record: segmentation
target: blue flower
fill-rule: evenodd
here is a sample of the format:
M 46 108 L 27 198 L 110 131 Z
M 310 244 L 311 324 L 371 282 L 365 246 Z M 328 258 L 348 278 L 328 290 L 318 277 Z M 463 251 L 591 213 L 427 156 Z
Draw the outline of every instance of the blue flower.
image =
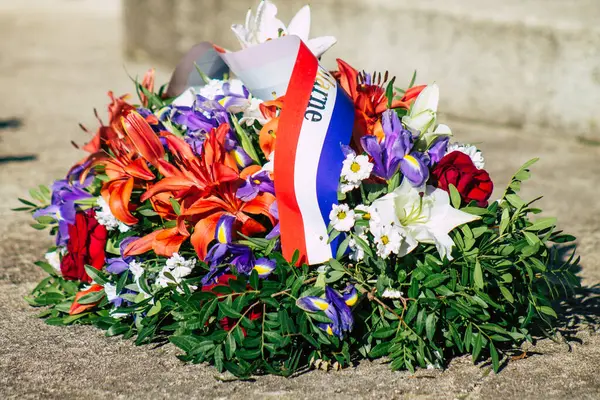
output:
M 328 286 L 325 287 L 325 298 L 310 296 L 306 296 L 298 299 L 296 303 L 298 307 L 308 312 L 314 312 L 323 311 L 327 317 L 331 320 L 331 323 L 325 324 L 319 324 L 319 327 L 330 335 L 334 335 L 342 338 L 346 332 L 352 332 L 354 321 L 350 307 L 357 303 L 358 295 L 356 289 L 350 284 L 341 294 Z

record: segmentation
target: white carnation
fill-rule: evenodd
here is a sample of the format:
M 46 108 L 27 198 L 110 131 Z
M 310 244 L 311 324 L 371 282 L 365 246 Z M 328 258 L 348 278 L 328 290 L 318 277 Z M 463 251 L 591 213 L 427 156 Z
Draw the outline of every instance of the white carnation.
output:
M 109 302 L 114 300 L 118 297 L 117 293 L 117 289 L 116 286 L 110 283 L 107 283 L 104 285 L 104 289 L 107 299 Z
M 129 265 L 129 270 L 132 274 L 136 282 L 140 279 L 144 272 L 145 271 L 142 263 L 137 261 L 132 261 Z
M 354 211 L 349 209 L 348 205 L 344 204 L 338 205 L 333 204 L 329 217 L 332 225 L 335 230 L 342 232 L 346 232 L 351 230 L 355 223 L 355 216 Z
M 485 163 L 484 158 L 481 151 L 474 146 L 469 144 L 463 144 L 456 142 L 458 143 L 452 143 L 448 144 L 446 154 L 456 151 L 462 152 L 470 157 L 473 163 L 478 169 L 482 169 L 485 167 Z

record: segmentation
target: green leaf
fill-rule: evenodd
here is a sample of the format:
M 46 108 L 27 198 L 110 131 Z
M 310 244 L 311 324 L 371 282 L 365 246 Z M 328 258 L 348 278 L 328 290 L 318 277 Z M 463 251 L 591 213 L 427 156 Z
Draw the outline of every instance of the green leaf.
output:
M 370 358 L 377 358 L 385 356 L 389 354 L 389 350 L 393 343 L 389 342 L 382 342 L 373 347 L 369 353 Z
M 432 313 L 427 316 L 425 325 L 426 327 L 426 335 L 429 340 L 432 341 L 435 334 L 436 329 L 436 325 L 437 319 L 434 313 Z
M 189 353 L 198 345 L 199 341 L 194 337 L 190 335 L 183 335 L 179 336 L 170 336 L 169 341 L 184 351 L 184 352 Z
M 397 328 L 390 326 L 386 327 L 384 327 L 377 330 L 372 334 L 373 337 L 378 339 L 382 339 L 387 338 L 395 334 L 397 330 Z
M 57 272 L 51 265 L 46 262 L 41 261 L 37 261 L 33 263 L 38 266 L 44 270 L 47 273 L 52 276 L 58 276 Z
M 449 184 L 448 188 L 450 193 L 450 198 L 452 206 L 457 209 L 461 209 L 460 208 L 462 202 L 460 194 L 457 189 L 453 184 Z
M 479 289 L 483 289 L 484 285 L 483 273 L 481 265 L 478 259 L 477 258 L 475 265 L 473 279 L 475 288 Z
M 150 309 L 147 314 L 147 317 L 151 317 L 151 316 L 155 315 L 160 312 L 162 307 L 161 304 L 160 300 L 158 300 Z
M 102 272 L 90 265 L 85 265 L 85 269 L 87 273 L 92 279 L 95 282 L 100 285 L 104 285 L 109 282 L 108 278 Z
M 551 316 L 555 318 L 557 318 L 557 315 L 553 308 L 548 306 L 541 306 L 537 308 L 539 312 Z
M 77 302 L 78 303 L 83 305 L 92 304 L 99 302 L 105 295 L 105 291 L 99 291 L 95 292 L 89 293 L 81 297 Z
M 472 359 L 475 363 L 478 359 L 482 348 L 483 342 L 482 334 L 479 332 L 480 333 L 475 333 L 473 334 L 474 340 L 473 344 Z
M 500 290 L 505 299 L 510 303 L 514 303 L 514 298 L 511 292 L 504 286 L 503 285 L 499 285 Z
M 345 274 L 345 272 L 344 271 L 332 270 L 334 271 L 330 271 L 325 278 L 325 282 L 328 283 L 332 283 L 340 280 Z
M 214 357 L 215 368 L 220 372 L 224 371 L 223 370 L 223 362 L 224 358 L 223 349 L 223 345 L 220 345 L 215 348 Z
M 174 197 L 170 197 L 169 200 L 170 203 L 176 215 L 180 215 L 181 213 L 181 207 L 180 205 Z
M 238 121 L 236 115 L 230 114 L 231 120 L 235 129 L 235 131 L 244 151 L 258 164 L 261 165 L 260 158 L 256 152 L 255 147 L 249 137 L 245 130 L 241 127 Z
M 494 372 L 498 372 L 499 368 L 499 356 L 497 351 L 492 341 L 490 341 L 489 346 L 490 353 Z
M 545 217 L 547 218 L 543 218 L 539 219 L 534 223 L 530 226 L 525 228 L 526 231 L 533 231 L 533 232 L 542 230 L 547 229 L 556 225 L 556 218 L 552 217 Z
M 220 302 L 219 301 L 218 306 L 221 312 L 227 317 L 239 319 L 242 315 L 241 313 L 240 313 L 224 302 Z
M 499 234 L 502 235 L 506 230 L 509 225 L 510 221 L 510 217 L 509 210 L 508 208 L 505 208 L 502 213 L 501 218 L 499 229 Z
M 439 273 L 441 274 L 434 274 L 430 275 L 423 281 L 423 285 L 427 288 L 434 288 L 440 285 L 445 282 L 448 277 L 447 275 L 443 274 Z

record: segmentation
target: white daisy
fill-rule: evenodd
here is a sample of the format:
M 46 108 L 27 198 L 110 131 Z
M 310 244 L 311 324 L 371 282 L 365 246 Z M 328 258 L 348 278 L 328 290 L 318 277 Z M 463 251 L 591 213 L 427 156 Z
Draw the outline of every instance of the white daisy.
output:
M 355 218 L 358 220 L 365 220 L 369 222 L 369 230 L 375 229 L 380 223 L 381 219 L 379 214 L 376 209 L 373 205 L 367 206 L 363 205 L 359 205 L 355 207 Z
M 342 178 L 347 182 L 352 183 L 357 183 L 365 179 L 369 178 L 373 168 L 373 164 L 369 162 L 367 155 L 360 155 L 348 154 L 346 158 L 343 162 L 342 174 Z
M 112 213 L 109 206 L 102 196 L 98 196 L 96 203 L 101 209 L 96 211 L 95 217 L 99 224 L 105 226 L 108 231 L 111 231 L 117 229 L 121 232 L 126 232 L 131 228 L 125 224 L 117 219 Z
M 454 143 L 448 144 L 446 154 L 453 153 L 451 152 L 457 151 L 461 152 L 469 156 L 475 166 L 479 169 L 483 169 L 485 166 L 485 161 L 481 151 L 474 146 L 469 144 L 463 144 L 456 142 L 458 143 Z
M 347 193 L 359 187 L 360 186 L 360 182 L 353 183 L 345 182 L 342 181 L 340 184 L 340 192 L 343 193 Z
M 381 226 L 378 226 L 372 231 L 377 249 L 377 255 L 385 259 L 392 253 L 398 254 L 403 241 L 403 235 L 399 228 L 393 225 L 385 225 Z
M 354 211 L 349 209 L 348 205 L 344 204 L 338 205 L 333 204 L 329 217 L 334 229 L 341 232 L 346 232 L 351 230 L 355 223 L 355 215 Z

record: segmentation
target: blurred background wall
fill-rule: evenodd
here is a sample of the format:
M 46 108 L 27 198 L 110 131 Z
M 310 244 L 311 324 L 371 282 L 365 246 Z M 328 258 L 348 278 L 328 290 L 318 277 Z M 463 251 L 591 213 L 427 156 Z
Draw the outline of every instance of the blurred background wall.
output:
M 600 0 L 314 0 L 310 2 L 313 18 L 311 36 L 335 35 L 339 42 L 324 57 L 323 62 L 327 68 L 335 69 L 335 58 L 342 58 L 358 69 L 388 71 L 397 76 L 399 86 L 407 86 L 414 70 L 418 71 L 417 82 L 426 83 L 436 81 L 441 87 L 441 110 L 452 117 L 479 122 L 526 128 L 542 135 L 548 131 L 600 141 Z M 124 0 L 125 49 L 128 58 L 156 62 L 168 67 L 175 66 L 180 57 L 194 44 L 201 41 L 211 41 L 229 49 L 238 49 L 239 45 L 229 27 L 233 23 L 243 23 L 248 8 L 255 8 L 259 0 Z M 306 0 L 278 0 L 279 16 L 286 24 Z

